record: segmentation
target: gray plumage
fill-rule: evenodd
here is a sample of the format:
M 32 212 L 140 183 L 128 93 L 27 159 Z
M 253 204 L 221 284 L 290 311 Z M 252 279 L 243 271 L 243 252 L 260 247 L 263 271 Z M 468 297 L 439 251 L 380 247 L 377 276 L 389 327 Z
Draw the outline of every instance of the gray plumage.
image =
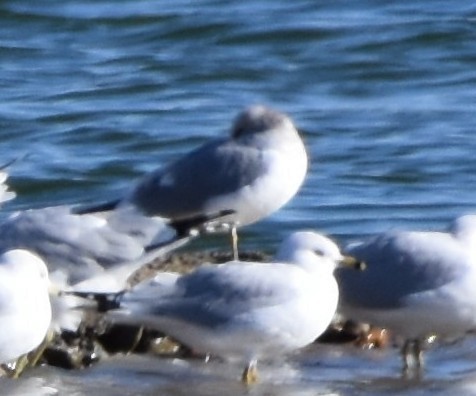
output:
M 226 209 L 234 210 L 234 214 L 226 219 L 237 225 L 244 225 L 252 223 L 276 211 L 293 197 L 304 180 L 307 168 L 307 158 L 304 146 L 289 117 L 276 111 L 260 106 L 254 106 L 241 113 L 235 121 L 229 138 L 219 138 L 207 143 L 172 163 L 150 173 L 141 179 L 119 205 L 133 204 L 147 215 L 157 215 L 174 219 L 206 213 L 211 213 Z
M 399 308 L 411 304 L 415 295 L 441 287 L 463 275 L 471 264 L 467 252 L 461 248 L 461 243 L 450 234 L 433 232 L 388 232 L 379 235 L 367 241 L 344 249 L 347 253 L 366 263 L 368 269 L 362 274 L 356 274 L 345 271 L 337 271 L 336 276 L 341 285 L 341 298 L 347 305 L 379 309 L 390 309 Z
M 219 265 L 205 265 L 188 274 L 160 273 L 153 279 L 113 297 L 101 295 L 96 300 L 113 302 L 107 317 L 112 321 L 145 324 L 162 331 L 199 351 L 226 357 L 234 357 L 248 362 L 263 356 L 283 353 L 303 346 L 311 342 L 325 330 L 333 317 L 337 305 L 338 291 L 333 274 L 335 267 L 344 260 L 337 246 L 327 238 L 311 232 L 296 232 L 284 241 L 273 263 L 255 263 L 234 261 Z M 91 294 L 78 293 L 82 296 Z
M 344 316 L 390 329 L 394 333 L 408 340 L 421 340 L 430 335 L 434 334 L 450 338 L 457 337 L 476 327 L 476 253 L 474 249 L 476 238 L 476 215 L 465 215 L 455 220 L 447 232 L 415 232 L 397 231 L 384 233 L 360 244 L 349 247 L 345 250 L 367 264 L 367 269 L 357 276 L 351 273 L 337 272 L 336 276 L 340 286 L 340 310 Z
M 154 285 L 150 284 L 146 287 L 154 287 L 156 292 L 156 304 L 151 304 L 150 297 L 150 291 L 145 291 L 145 295 L 141 293 L 140 288 L 133 293 L 125 293 L 120 306 L 132 311 L 134 315 L 154 318 L 162 316 L 176 319 L 178 321 L 192 322 L 196 325 L 211 328 L 229 325 L 241 315 L 245 317 L 251 311 L 283 304 L 299 295 L 299 285 L 292 282 L 284 283 L 281 277 L 281 272 L 287 272 L 291 279 L 295 270 L 287 264 L 272 264 L 237 262 L 231 262 L 224 266 L 207 265 L 200 268 L 190 274 L 179 277 L 173 287 L 155 287 L 163 275 L 158 275 Z M 286 266 L 282 270 L 279 266 Z
M 98 214 L 78 215 L 71 212 L 71 208 L 66 206 L 39 209 L 22 211 L 12 215 L 0 225 L 0 252 L 15 248 L 27 249 L 40 255 L 47 263 L 50 272 L 61 271 L 66 275 L 68 284 L 75 284 L 116 266 L 123 264 L 130 264 L 140 259 L 145 253 L 144 248 L 153 241 L 157 242 L 159 237 L 164 241 L 174 238 L 174 230 L 168 226 L 166 221 L 162 219 L 144 217 L 125 213 L 118 216 L 104 217 Z

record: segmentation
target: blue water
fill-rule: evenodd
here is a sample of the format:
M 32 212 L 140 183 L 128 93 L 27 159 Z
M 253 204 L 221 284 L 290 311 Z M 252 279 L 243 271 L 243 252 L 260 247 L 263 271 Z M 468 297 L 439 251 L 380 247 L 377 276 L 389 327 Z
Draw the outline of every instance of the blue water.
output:
M 343 242 L 390 228 L 441 229 L 457 214 L 476 211 L 474 192 L 476 184 L 476 6 L 470 2 L 422 1 L 418 2 L 378 1 L 240 1 L 64 0 L 26 1 L 0 1 L 0 162 L 20 158 L 11 168 L 11 183 L 19 198 L 1 209 L 6 213 L 25 208 L 100 201 L 117 196 L 140 175 L 163 164 L 212 137 L 226 135 L 236 114 L 250 104 L 263 103 L 290 114 L 304 136 L 311 159 L 311 168 L 302 190 L 284 209 L 267 219 L 241 231 L 243 246 L 271 249 L 289 231 L 304 228 L 318 229 Z

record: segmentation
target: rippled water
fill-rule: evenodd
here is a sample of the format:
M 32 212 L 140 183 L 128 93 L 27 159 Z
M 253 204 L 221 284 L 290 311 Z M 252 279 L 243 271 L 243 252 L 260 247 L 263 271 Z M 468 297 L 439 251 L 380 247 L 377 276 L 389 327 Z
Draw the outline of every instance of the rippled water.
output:
M 226 134 L 235 115 L 248 104 L 264 103 L 289 113 L 304 135 L 311 158 L 311 170 L 300 194 L 283 210 L 269 218 L 242 231 L 242 243 L 246 246 L 271 248 L 290 230 L 315 227 L 344 241 L 393 227 L 441 229 L 457 214 L 475 210 L 476 158 L 475 120 L 476 86 L 476 7 L 469 2 L 423 1 L 419 2 L 337 1 L 218 1 L 214 0 L 178 1 L 124 0 L 120 1 L 52 0 L 42 1 L 0 1 L 0 160 L 20 159 L 11 169 L 11 184 L 20 196 L 1 210 L 6 211 L 64 203 L 91 202 L 116 196 L 135 178 L 213 136 Z M 374 364 L 375 371 L 365 371 L 364 380 L 350 379 L 339 374 L 340 360 L 334 361 L 335 369 L 323 368 L 330 393 L 334 392 L 333 383 L 344 384 L 337 394 L 357 394 L 360 385 L 398 371 L 398 360 L 389 371 Z M 315 383 L 322 383 L 317 363 L 315 377 L 304 381 L 302 393 L 293 388 L 291 394 L 323 394 L 328 387 L 314 389 Z M 100 369 L 99 374 L 85 374 L 91 385 L 116 381 L 116 376 Z M 470 360 L 457 360 L 463 367 L 454 378 L 450 375 L 435 385 L 445 390 L 460 378 Z M 363 390 L 375 393 L 396 392 L 402 384 L 384 381 L 382 386 Z M 140 370 L 130 375 L 119 372 L 133 382 L 156 377 Z M 360 356 L 348 364 L 347 371 L 370 364 Z M 67 387 L 83 374 L 68 373 L 59 385 Z M 432 385 L 411 388 L 414 394 L 434 392 Z M 286 394 L 286 387 L 276 387 L 265 394 Z M 457 354 L 443 362 L 443 370 L 449 369 Z M 47 378 L 63 377 L 46 367 Z M 232 386 L 229 380 L 217 380 L 224 387 Z M 201 374 L 193 374 L 191 383 L 201 380 Z M 172 394 L 185 394 L 181 389 L 168 390 Z M 464 347 L 474 351 L 476 346 L 471 342 Z M 462 351 L 458 345 L 449 351 Z

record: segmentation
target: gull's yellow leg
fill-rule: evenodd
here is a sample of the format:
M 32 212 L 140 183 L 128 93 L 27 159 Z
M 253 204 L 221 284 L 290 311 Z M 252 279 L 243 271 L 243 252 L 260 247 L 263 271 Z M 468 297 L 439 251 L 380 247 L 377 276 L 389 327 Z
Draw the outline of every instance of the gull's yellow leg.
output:
M 128 354 L 133 353 L 135 349 L 139 344 L 144 333 L 144 328 L 142 325 L 138 330 L 135 337 L 133 342 L 132 345 L 127 353 Z
M 17 379 L 25 369 L 28 365 L 28 355 L 26 354 L 21 356 L 14 362 L 9 364 L 2 364 L 2 368 L 8 377 L 13 379 Z
M 14 364 L 10 365 L 2 365 L 2 369 L 6 372 L 7 376 L 14 379 L 18 378 L 23 373 L 26 368 L 30 367 L 34 367 L 38 362 L 47 347 L 53 339 L 54 333 L 52 330 L 49 330 L 46 335 L 44 339 L 39 346 L 29 353 L 22 356 L 18 358 Z
M 233 259 L 235 260 L 239 260 L 238 247 L 238 240 L 237 229 L 235 225 L 232 225 L 231 232 L 231 238 L 233 253 Z
M 257 365 L 257 360 L 251 360 L 248 364 L 244 371 L 242 375 L 242 382 L 246 384 L 247 385 L 251 385 L 257 383 L 259 378 L 258 374 Z
M 32 351 L 27 355 L 28 359 L 28 367 L 33 367 L 37 365 L 44 352 L 49 345 L 50 345 L 54 338 L 54 331 L 51 329 L 49 329 L 44 339 L 38 347 Z
M 409 379 L 413 379 L 420 378 L 423 373 L 424 360 L 423 351 L 420 340 L 406 340 L 402 349 L 403 363 L 404 361 L 403 370 L 402 374 L 404 378 Z

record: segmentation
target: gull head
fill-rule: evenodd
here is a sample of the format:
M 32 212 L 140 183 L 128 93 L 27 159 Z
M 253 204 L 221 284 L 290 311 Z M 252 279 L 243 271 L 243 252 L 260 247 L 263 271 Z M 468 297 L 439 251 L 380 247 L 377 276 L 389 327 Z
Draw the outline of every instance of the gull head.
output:
M 0 265 L 13 271 L 17 272 L 26 278 L 41 281 L 47 285 L 49 284 L 48 275 L 48 270 L 46 265 L 42 259 L 36 255 L 24 249 L 14 249 L 7 251 L 0 256 Z
M 466 214 L 468 215 L 463 215 L 457 218 L 450 224 L 449 231 L 455 238 L 472 248 L 476 253 L 476 215 L 472 214 Z
M 350 267 L 361 270 L 365 268 L 364 264 L 352 257 L 342 255 L 338 246 L 330 239 L 325 236 L 319 234 L 312 231 L 300 231 L 292 234 L 282 242 L 275 257 L 277 261 L 287 262 L 308 268 L 320 266 L 328 269 L 331 274 L 336 267 L 342 266 L 345 267 Z
M 295 129 L 290 118 L 284 114 L 261 105 L 256 105 L 246 109 L 237 116 L 232 127 L 231 135 L 234 139 L 243 137 L 244 136 L 256 134 L 270 130 L 282 129 L 285 130 L 291 130 L 295 131 Z
M 54 296 L 58 295 L 60 291 L 57 285 L 50 281 L 48 268 L 44 261 L 39 256 L 24 249 L 14 249 L 7 251 L 0 256 L 0 266 L 18 275 L 15 276 L 24 280 L 27 288 L 33 288 L 40 293 L 46 292 L 45 295 Z

